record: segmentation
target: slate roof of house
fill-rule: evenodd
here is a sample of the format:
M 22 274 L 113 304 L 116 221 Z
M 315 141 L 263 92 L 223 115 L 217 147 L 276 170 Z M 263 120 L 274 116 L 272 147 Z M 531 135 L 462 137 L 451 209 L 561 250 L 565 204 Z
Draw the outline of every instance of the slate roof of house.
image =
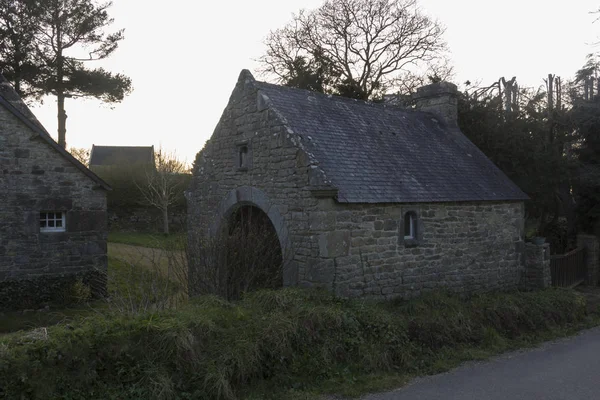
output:
M 489 201 L 524 200 L 529 198 L 457 128 L 451 128 L 436 119 L 432 114 L 381 104 L 327 95 L 260 82 L 254 82 L 262 94 L 268 97 L 267 103 L 277 112 L 294 134 L 299 136 L 303 148 L 313 156 L 331 184 L 338 189 L 337 201 L 355 203 Z
M 90 156 L 90 166 L 128 165 L 150 164 L 154 165 L 154 146 L 99 146 L 93 145 Z
M 111 190 L 111 187 L 104 181 L 75 158 L 66 150 L 62 146 L 58 145 L 20 97 L 11 85 L 1 73 L 0 75 L 0 104 L 12 113 L 31 129 L 38 137 L 49 145 L 63 157 L 73 164 L 82 172 L 98 184 L 102 188 L 106 190 Z

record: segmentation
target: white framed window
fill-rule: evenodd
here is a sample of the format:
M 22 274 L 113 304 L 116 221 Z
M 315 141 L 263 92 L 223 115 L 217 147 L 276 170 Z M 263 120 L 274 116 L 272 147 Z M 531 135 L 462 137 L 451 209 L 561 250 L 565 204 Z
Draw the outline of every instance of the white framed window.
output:
M 407 212 L 404 217 L 404 239 L 416 239 L 416 215 L 412 212 Z
M 64 232 L 66 227 L 65 213 L 60 211 L 41 211 L 40 214 L 40 232 Z

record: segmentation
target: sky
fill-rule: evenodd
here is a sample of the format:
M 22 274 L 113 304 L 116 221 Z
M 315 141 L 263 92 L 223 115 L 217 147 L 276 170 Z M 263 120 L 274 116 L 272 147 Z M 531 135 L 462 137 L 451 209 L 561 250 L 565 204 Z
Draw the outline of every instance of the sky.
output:
M 297 10 L 317 8 L 323 0 L 236 0 L 209 2 L 185 0 L 171 0 L 167 3 L 145 2 L 142 6 L 139 0 L 114 0 L 109 14 L 115 19 L 114 28 L 125 28 L 125 39 L 111 58 L 93 63 L 92 67 L 103 67 L 113 72 L 121 72 L 132 78 L 134 90 L 122 103 L 107 105 L 95 100 L 77 99 L 67 100 L 67 146 L 89 148 L 93 145 L 160 146 L 190 163 L 212 134 L 242 69 L 256 71 L 259 65 L 256 60 L 265 52 L 264 41 L 269 31 L 285 25 Z M 586 54 L 600 50 L 594 43 L 600 40 L 600 22 L 593 23 L 596 17 L 588 12 L 600 7 L 598 0 L 417 0 L 423 10 L 446 27 L 445 37 L 455 71 L 455 83 L 467 81 L 489 84 L 504 76 L 508 79 L 515 75 L 521 86 L 538 87 L 549 72 L 568 79 L 584 64 Z M 50 133 L 56 138 L 56 102 L 50 97 L 41 105 L 33 105 L 32 110 Z

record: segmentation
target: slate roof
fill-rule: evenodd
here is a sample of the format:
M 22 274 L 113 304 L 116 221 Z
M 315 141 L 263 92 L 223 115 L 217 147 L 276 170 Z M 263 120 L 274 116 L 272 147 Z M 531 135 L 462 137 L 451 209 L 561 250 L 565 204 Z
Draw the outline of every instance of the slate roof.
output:
M 529 198 L 471 142 L 456 128 L 450 128 L 434 118 L 432 114 L 386 105 L 327 95 L 260 82 L 254 82 L 261 94 L 267 96 L 270 107 L 274 108 L 294 134 L 300 136 L 300 141 L 305 150 L 313 155 L 326 177 L 338 190 L 337 201 L 355 203 L 493 201 L 524 200 Z
M 154 165 L 154 146 L 99 146 L 93 145 L 90 157 L 90 166 L 128 165 L 137 164 L 135 165 L 146 164 L 150 164 Z
M 11 85 L 1 73 L 0 75 L 0 104 L 12 113 L 31 129 L 38 138 L 46 143 L 63 157 L 73 164 L 77 168 L 87 176 L 98 184 L 102 188 L 106 190 L 112 190 L 109 185 L 75 158 L 66 150 L 62 146 L 58 145 L 20 97 Z

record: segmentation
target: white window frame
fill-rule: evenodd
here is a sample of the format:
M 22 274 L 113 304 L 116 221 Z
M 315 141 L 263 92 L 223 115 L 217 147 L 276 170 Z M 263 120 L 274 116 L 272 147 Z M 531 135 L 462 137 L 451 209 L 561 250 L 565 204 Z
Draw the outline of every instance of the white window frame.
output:
M 404 217 L 409 219 L 409 235 L 404 234 L 404 239 L 415 239 L 416 237 L 415 222 L 415 214 L 412 212 L 407 212 Z M 403 228 L 404 231 L 406 227 L 406 223 L 405 221 Z
M 66 212 L 62 211 L 41 211 L 39 221 L 40 219 L 40 232 L 44 233 L 53 232 L 66 232 Z M 41 226 L 41 221 L 46 221 L 46 227 Z M 56 227 L 56 221 L 60 221 L 60 227 Z M 53 227 L 49 226 L 49 221 L 53 221 Z M 49 218 L 49 214 L 53 214 L 53 218 Z M 60 214 L 60 218 L 57 218 L 56 214 Z

